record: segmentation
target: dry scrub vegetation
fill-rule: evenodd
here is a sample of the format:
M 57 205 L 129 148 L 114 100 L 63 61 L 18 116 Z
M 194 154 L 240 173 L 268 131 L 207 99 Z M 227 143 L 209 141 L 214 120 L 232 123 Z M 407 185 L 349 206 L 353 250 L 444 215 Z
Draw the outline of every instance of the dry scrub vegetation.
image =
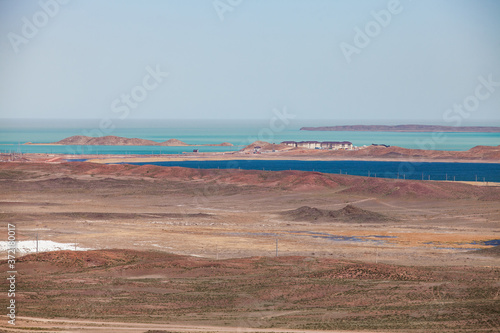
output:
M 221 260 L 211 260 L 153 252 L 143 252 L 128 250 L 101 250 L 99 251 L 46 253 L 26 256 L 20 260 L 18 271 L 22 271 L 19 287 L 22 291 L 18 300 L 22 304 L 19 315 L 50 318 L 63 317 L 98 320 L 153 322 L 171 322 L 191 324 L 213 324 L 223 326 L 251 326 L 263 328 L 280 327 L 310 329 L 410 329 L 430 331 L 496 329 L 500 326 L 499 268 L 436 267 L 411 267 L 306 257 L 261 257 Z
M 497 331 L 500 326 L 500 259 L 497 249 L 484 242 L 500 239 L 500 188 L 445 182 L 384 179 L 294 171 L 201 170 L 171 167 L 74 163 L 57 164 L 0 163 L 0 222 L 17 224 L 18 240 L 34 239 L 37 232 L 42 240 L 71 243 L 96 250 L 83 252 L 53 252 L 28 255 L 20 259 L 18 288 L 19 316 L 153 323 L 179 323 L 230 327 L 289 328 L 317 330 L 396 330 L 422 332 L 469 331 Z M 279 257 L 274 258 L 276 238 L 279 242 Z M 6 263 L 2 260 L 0 268 L 7 272 Z

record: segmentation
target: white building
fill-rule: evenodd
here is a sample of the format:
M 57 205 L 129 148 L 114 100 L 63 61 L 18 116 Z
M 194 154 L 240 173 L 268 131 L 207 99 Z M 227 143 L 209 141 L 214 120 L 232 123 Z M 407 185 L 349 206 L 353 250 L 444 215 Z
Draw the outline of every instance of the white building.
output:
M 292 141 L 284 141 L 280 144 L 283 144 L 289 146 L 301 148 L 316 149 L 327 149 L 340 150 L 338 149 L 350 150 L 354 148 L 353 143 L 346 141 L 339 142 L 333 141 L 326 141 L 322 142 L 314 141 L 302 141 L 298 142 Z

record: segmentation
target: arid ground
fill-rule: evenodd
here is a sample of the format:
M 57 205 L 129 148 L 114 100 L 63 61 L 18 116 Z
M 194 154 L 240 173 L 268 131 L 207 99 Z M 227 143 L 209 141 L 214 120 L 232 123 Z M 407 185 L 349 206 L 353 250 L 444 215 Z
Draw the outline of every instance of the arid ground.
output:
M 251 332 L 304 332 L 317 330 L 426 331 L 446 331 L 495 332 L 500 329 L 500 259 L 495 241 L 500 239 L 500 187 L 429 181 L 397 180 L 293 171 L 206 170 L 153 166 L 107 165 L 79 162 L 54 164 L 52 163 L 0 163 L 0 218 L 3 224 L 16 223 L 19 240 L 33 240 L 37 232 L 40 239 L 75 244 L 93 251 L 69 251 L 32 254 L 19 259 L 18 327 L 43 328 L 56 331 L 138 331 L 179 332 L 183 331 L 214 332 L 230 331 Z M 27 320 L 27 317 L 56 319 L 60 322 Z M 126 323 L 111 328 L 109 322 Z M 178 325 L 163 329 L 162 324 Z M 1 270 L 8 270 L 4 259 Z

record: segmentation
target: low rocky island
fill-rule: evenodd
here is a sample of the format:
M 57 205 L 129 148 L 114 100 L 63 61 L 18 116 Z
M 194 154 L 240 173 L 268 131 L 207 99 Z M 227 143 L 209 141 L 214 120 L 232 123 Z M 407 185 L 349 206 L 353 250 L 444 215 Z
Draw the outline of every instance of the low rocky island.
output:
M 155 141 L 137 138 L 130 138 L 115 136 L 92 137 L 86 136 L 79 135 L 75 136 L 72 136 L 53 143 L 48 143 L 48 145 L 95 145 L 118 146 L 233 146 L 233 144 L 226 142 L 218 144 L 188 144 L 177 139 L 170 139 L 163 142 L 157 142 Z M 33 145 L 35 144 L 27 141 L 26 145 Z M 42 142 L 37 145 L 44 145 Z
M 303 127 L 299 130 L 310 131 L 353 131 L 400 132 L 455 132 L 496 133 L 500 133 L 500 127 L 472 126 L 450 126 L 409 124 L 407 125 L 355 125 L 333 126 L 311 127 Z

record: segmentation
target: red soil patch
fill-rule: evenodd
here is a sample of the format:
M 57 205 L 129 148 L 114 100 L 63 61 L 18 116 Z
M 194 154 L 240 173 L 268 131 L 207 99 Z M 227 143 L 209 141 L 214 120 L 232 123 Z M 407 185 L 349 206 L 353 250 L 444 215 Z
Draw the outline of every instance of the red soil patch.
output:
M 317 172 L 295 171 L 272 171 L 223 169 L 196 169 L 177 167 L 167 167 L 151 165 L 107 165 L 82 162 L 72 162 L 57 164 L 31 163 L 0 163 L 0 170 L 13 170 L 33 172 L 43 172 L 56 175 L 90 175 L 123 177 L 122 176 L 183 181 L 201 180 L 205 182 L 239 185 L 249 185 L 287 190 L 314 190 L 343 188 L 342 192 L 349 193 L 387 196 L 391 197 L 430 198 L 441 198 L 458 199 L 473 198 L 481 200 L 498 200 L 500 196 L 500 188 L 494 187 L 480 187 L 462 183 L 426 181 L 385 179 L 346 175 L 326 174 Z M 60 181 L 73 181 L 68 176 Z

